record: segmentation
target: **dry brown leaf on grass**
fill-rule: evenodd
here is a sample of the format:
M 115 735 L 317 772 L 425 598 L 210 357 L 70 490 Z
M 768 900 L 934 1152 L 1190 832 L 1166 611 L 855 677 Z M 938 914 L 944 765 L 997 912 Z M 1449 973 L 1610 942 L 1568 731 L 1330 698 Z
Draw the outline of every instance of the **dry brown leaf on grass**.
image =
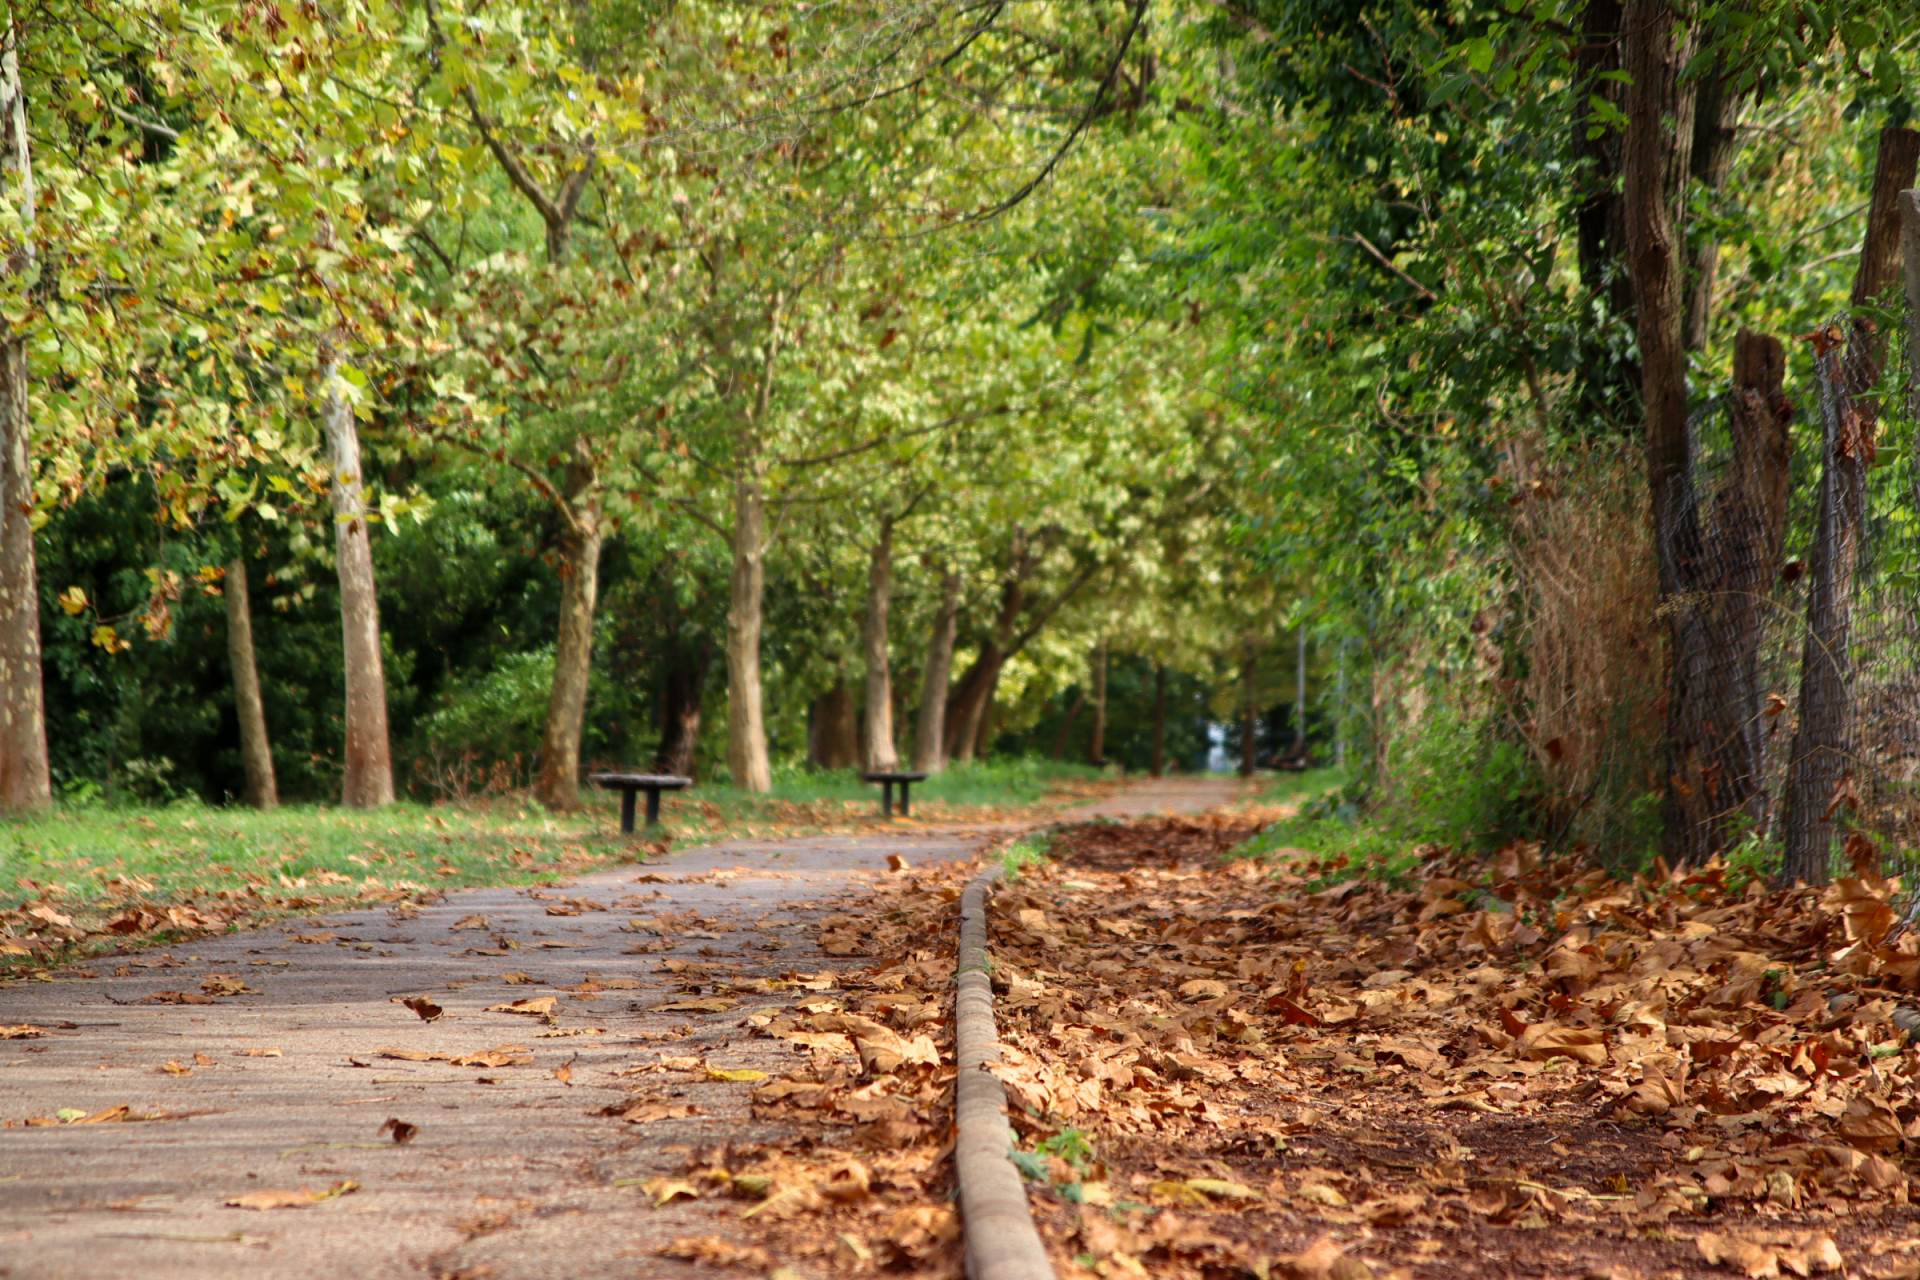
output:
M 341 1180 L 323 1188 L 306 1188 L 252 1191 L 226 1199 L 223 1204 L 228 1207 L 260 1211 L 303 1208 L 358 1191 L 359 1184 L 351 1180 Z

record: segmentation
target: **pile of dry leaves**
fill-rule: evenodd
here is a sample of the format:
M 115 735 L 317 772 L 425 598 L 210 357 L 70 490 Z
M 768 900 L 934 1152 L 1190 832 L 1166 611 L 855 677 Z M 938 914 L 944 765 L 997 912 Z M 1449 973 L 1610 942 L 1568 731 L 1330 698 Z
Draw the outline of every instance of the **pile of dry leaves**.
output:
M 997 892 L 992 913 L 997 1008 L 1039 1216 L 1062 1275 L 1361 1277 L 1367 1275 L 1920 1275 L 1920 1214 L 1910 1203 L 1920 1113 L 1908 994 L 1920 988 L 1920 953 L 1886 904 L 1893 886 L 1861 873 L 1824 892 L 1729 891 L 1719 867 L 1623 882 L 1518 845 L 1489 860 L 1434 858 L 1404 886 L 1336 876 L 1327 864 L 1222 859 L 1251 829 L 1225 820 L 1073 828 L 1058 841 L 1053 861 Z
M 895 857 L 893 872 L 828 909 L 815 925 L 827 966 L 743 983 L 728 980 L 730 965 L 669 962 L 686 995 L 657 1009 L 732 1009 L 756 1037 L 779 1045 L 778 1070 L 705 1071 L 709 1078 L 749 1084 L 753 1120 L 724 1145 L 688 1149 L 679 1173 L 650 1181 L 643 1189 L 661 1204 L 679 1198 L 734 1202 L 721 1233 L 673 1240 L 664 1255 L 743 1271 L 768 1270 L 776 1261 L 801 1275 L 873 1273 L 951 1278 L 960 1275 L 959 1223 L 951 1202 L 950 1152 L 953 1086 L 951 1000 L 958 899 L 970 867 L 943 863 L 922 870 Z M 630 1071 L 633 1092 L 606 1114 L 640 1124 L 698 1112 L 675 1084 L 676 1073 L 701 1070 L 702 1063 L 669 1055 Z

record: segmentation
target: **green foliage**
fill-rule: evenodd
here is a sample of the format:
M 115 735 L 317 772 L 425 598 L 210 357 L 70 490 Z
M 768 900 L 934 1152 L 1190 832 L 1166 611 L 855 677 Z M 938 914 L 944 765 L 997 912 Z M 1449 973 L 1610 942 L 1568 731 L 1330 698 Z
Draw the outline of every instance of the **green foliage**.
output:
M 1029 835 L 1016 840 L 1001 851 L 1000 862 L 1003 878 L 1009 881 L 1018 880 L 1025 871 L 1033 867 L 1043 865 L 1048 861 L 1051 841 L 1048 837 Z

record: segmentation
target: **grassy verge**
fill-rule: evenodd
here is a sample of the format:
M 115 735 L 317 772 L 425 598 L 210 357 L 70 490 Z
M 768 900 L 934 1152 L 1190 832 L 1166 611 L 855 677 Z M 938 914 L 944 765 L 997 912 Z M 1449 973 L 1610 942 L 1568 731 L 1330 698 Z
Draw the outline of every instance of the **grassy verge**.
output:
M 662 830 L 633 841 L 617 834 L 617 797 L 592 791 L 580 812 L 558 816 L 519 796 L 462 806 L 403 803 L 373 813 L 306 804 L 267 812 L 189 804 L 147 808 L 73 807 L 0 822 L 0 966 L 34 965 L 64 956 L 254 922 L 284 914 L 417 897 L 449 888 L 533 883 L 738 835 L 762 836 L 859 828 L 877 819 L 878 790 L 849 773 L 782 772 L 768 797 L 710 785 L 666 798 Z M 1098 773 L 1084 766 L 1017 760 L 958 765 L 915 789 L 914 819 L 964 821 L 1011 814 L 1088 788 Z

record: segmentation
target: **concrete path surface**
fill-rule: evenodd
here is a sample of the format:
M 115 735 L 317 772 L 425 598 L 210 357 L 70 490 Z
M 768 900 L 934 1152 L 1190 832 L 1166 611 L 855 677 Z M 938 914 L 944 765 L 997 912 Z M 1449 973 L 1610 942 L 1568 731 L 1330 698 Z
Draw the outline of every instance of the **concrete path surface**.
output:
M 730 981 L 821 972 L 838 964 L 816 948 L 816 922 L 857 906 L 856 891 L 897 853 L 914 862 L 969 858 L 1000 830 L 901 826 L 866 834 L 723 843 L 545 888 L 460 891 L 427 908 L 339 912 L 234 935 L 99 960 L 0 989 L 0 1024 L 37 1024 L 48 1035 L 0 1042 L 0 1269 L 0 1277 L 432 1277 L 503 1280 L 727 1274 L 655 1256 L 668 1239 L 726 1232 L 713 1201 L 683 1201 L 654 1209 L 638 1182 L 681 1170 L 688 1147 L 780 1136 L 751 1113 L 746 1085 L 700 1079 L 675 1089 L 699 1114 L 633 1125 L 596 1113 L 628 1095 L 621 1073 L 664 1056 L 699 1056 L 709 1067 L 782 1071 L 794 1048 L 747 1033 L 741 1008 L 660 1008 L 692 1001 L 686 966 L 718 966 Z M 1206 809 L 1233 799 L 1237 783 L 1208 779 L 1139 785 L 1080 812 L 1111 817 Z M 323 1192 L 349 1181 L 358 1189 L 300 1209 L 255 1210 L 226 1203 L 279 1192 Z M 122 1106 L 153 1121 L 11 1127 L 64 1112 L 94 1115 Z M 550 1016 L 497 1010 L 515 1000 L 551 1001 Z M 430 1022 L 399 1001 L 422 995 L 443 1011 Z M 414 1129 L 404 1145 L 393 1142 L 389 1118 Z M 780 1007 L 795 997 L 775 993 L 747 1004 Z

